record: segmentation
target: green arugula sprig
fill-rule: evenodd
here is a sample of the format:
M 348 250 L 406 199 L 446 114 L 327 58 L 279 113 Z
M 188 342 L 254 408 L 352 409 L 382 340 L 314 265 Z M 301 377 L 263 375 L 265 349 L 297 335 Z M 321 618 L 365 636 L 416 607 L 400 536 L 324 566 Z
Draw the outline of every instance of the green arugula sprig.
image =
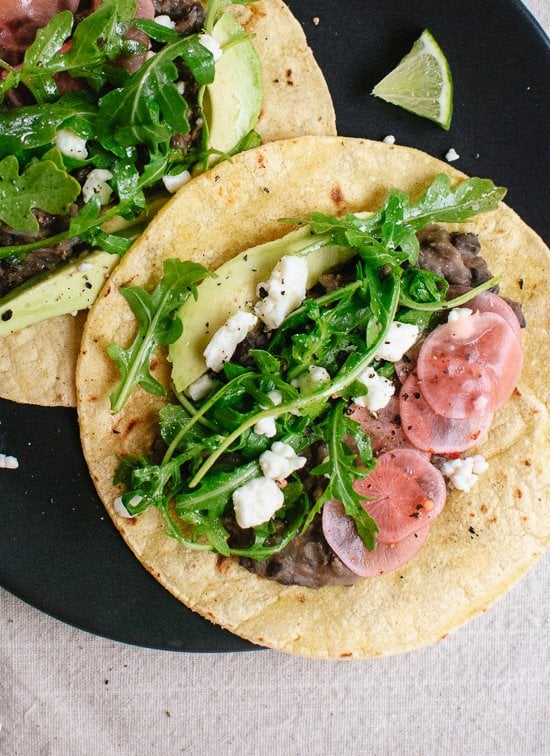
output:
M 120 370 L 121 380 L 118 386 L 110 395 L 111 409 L 115 414 L 123 407 L 133 389 L 139 384 L 144 390 L 158 396 L 164 396 L 167 390 L 153 376 L 150 371 L 150 364 L 153 353 L 157 347 L 173 343 L 181 335 L 183 327 L 181 321 L 174 313 L 190 294 L 196 297 L 196 284 L 210 273 L 201 265 L 172 259 L 164 262 L 164 275 L 152 294 L 148 294 L 142 287 L 134 286 L 121 289 L 121 293 L 129 304 L 139 323 L 137 335 L 129 348 L 125 349 L 115 344 L 108 345 L 108 353 Z
M 342 288 L 305 301 L 277 330 L 265 348 L 250 351 L 255 368 L 227 362 L 211 393 L 198 405 L 181 396 L 182 406 L 162 409 L 161 426 L 167 449 L 161 464 L 144 463 L 133 470 L 124 501 L 137 497 L 139 511 L 152 505 L 161 511 L 168 533 L 190 548 L 263 560 L 285 546 L 296 533 L 305 532 L 326 501 L 333 498 L 341 501 L 367 548 L 374 548 L 377 526 L 365 510 L 355 484 L 374 467 L 370 440 L 346 412 L 350 397 L 366 392 L 360 376 L 372 362 L 393 319 L 417 323 L 422 330 L 429 327 L 434 314 L 464 303 L 480 291 L 494 286 L 495 279 L 449 302 L 445 299 L 448 283 L 431 272 L 415 268 L 418 244 L 414 233 L 424 222 L 465 220 L 474 209 L 486 211 L 495 208 L 504 191 L 481 179 L 469 179 L 453 190 L 447 177 L 439 177 L 415 204 L 401 192 L 392 191 L 382 209 L 369 217 L 349 215 L 342 219 L 317 214 L 311 217 L 311 233 L 328 243 L 351 247 L 356 252 L 354 273 L 348 264 L 349 279 Z M 276 421 L 277 439 L 290 444 L 297 453 L 307 452 L 312 459 L 307 470 L 323 493 L 311 502 L 297 473 L 290 476 L 284 489 L 285 504 L 269 522 L 250 530 L 248 545 L 234 544 L 231 526 L 231 498 L 234 490 L 260 474 L 259 457 L 272 441 L 253 432 L 257 422 L 269 416 Z M 302 390 L 292 383 L 314 365 L 326 367 L 330 381 Z M 327 449 L 328 459 L 316 464 L 313 460 L 320 443 Z M 376 364 L 377 372 L 390 377 L 395 369 L 391 363 Z M 281 392 L 282 402 L 276 405 L 267 396 L 273 388 Z M 185 459 L 179 474 L 173 472 L 174 460 Z M 131 370 L 131 355 L 129 349 L 126 370 Z

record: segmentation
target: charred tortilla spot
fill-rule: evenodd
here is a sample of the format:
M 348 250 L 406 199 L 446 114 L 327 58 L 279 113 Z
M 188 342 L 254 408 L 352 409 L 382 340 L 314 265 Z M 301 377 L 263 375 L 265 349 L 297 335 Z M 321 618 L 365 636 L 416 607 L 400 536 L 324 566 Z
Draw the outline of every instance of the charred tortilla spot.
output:
M 233 561 L 230 557 L 226 557 L 222 555 L 217 555 L 216 562 L 216 568 L 219 572 L 223 574 L 227 573 L 230 569 Z
M 522 491 L 520 488 L 516 488 L 514 493 L 515 497 L 521 499 L 523 495 Z
M 340 186 L 336 185 L 332 187 L 330 193 L 330 197 L 335 204 L 341 204 L 345 199 Z

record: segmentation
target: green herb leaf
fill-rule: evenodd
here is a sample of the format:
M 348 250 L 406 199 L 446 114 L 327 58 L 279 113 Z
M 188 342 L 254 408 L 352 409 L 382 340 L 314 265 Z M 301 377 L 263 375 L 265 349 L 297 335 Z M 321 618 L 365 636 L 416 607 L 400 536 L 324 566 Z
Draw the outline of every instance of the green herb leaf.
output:
M 193 293 L 195 284 L 210 273 L 203 266 L 193 263 L 172 259 L 164 261 L 164 272 L 163 277 L 151 295 L 141 287 L 128 287 L 120 290 L 138 319 L 138 332 L 131 346 L 127 350 L 115 344 L 110 344 L 108 348 L 109 355 L 118 366 L 121 376 L 120 384 L 110 393 L 111 409 L 113 413 L 119 412 L 126 402 L 132 390 L 139 385 L 145 390 L 156 395 L 165 395 L 166 389 L 150 374 L 150 363 L 157 346 L 172 343 L 178 338 L 182 330 L 181 320 L 173 315 L 188 296 Z
M 375 522 L 361 505 L 362 497 L 354 490 L 354 483 L 363 477 L 375 467 L 369 437 L 362 432 L 358 424 L 345 415 L 346 404 L 338 402 L 332 409 L 324 425 L 326 430 L 329 453 L 329 462 L 313 470 L 312 474 L 330 474 L 329 484 L 314 506 L 302 529 L 307 529 L 314 515 L 322 509 L 322 505 L 330 499 L 336 499 L 344 505 L 345 514 L 353 518 L 360 538 L 368 549 L 372 550 L 375 545 L 375 538 L 378 528 Z M 363 466 L 358 466 L 357 457 L 358 453 Z
M 30 233 L 39 231 L 39 222 L 31 210 L 39 209 L 52 214 L 65 213 L 80 193 L 80 186 L 76 180 L 60 169 L 52 159 L 48 159 L 31 163 L 20 175 L 18 161 L 15 156 L 7 156 L 0 163 L 0 219 L 13 229 Z

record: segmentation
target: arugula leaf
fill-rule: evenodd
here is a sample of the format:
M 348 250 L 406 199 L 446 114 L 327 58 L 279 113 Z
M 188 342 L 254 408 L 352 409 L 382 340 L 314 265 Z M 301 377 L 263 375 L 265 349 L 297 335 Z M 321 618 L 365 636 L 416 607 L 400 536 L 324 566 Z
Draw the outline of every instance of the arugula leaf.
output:
M 346 404 L 338 402 L 333 407 L 323 426 L 325 430 L 330 459 L 311 471 L 313 475 L 330 475 L 329 483 L 311 510 L 302 528 L 302 533 L 308 528 L 315 515 L 320 512 L 325 502 L 331 499 L 339 500 L 344 506 L 345 514 L 353 518 L 359 535 L 366 547 L 371 551 L 375 546 L 375 537 L 379 527 L 362 506 L 362 498 L 356 491 L 354 487 L 355 482 L 363 478 L 373 469 L 375 464 L 372 454 L 369 437 L 361 431 L 359 424 L 345 414 Z M 363 466 L 359 468 L 357 460 L 358 454 Z
M 173 133 L 188 134 L 189 126 L 186 116 L 188 105 L 176 86 L 178 71 L 174 62 L 178 57 L 184 60 L 199 85 L 210 83 L 214 77 L 214 65 L 212 53 L 198 42 L 198 37 L 194 35 L 169 44 L 142 65 L 129 79 L 124 87 L 115 89 L 100 99 L 99 104 L 102 131 L 100 136 L 113 134 L 117 142 L 124 147 L 146 143 L 154 148 L 163 143 L 168 143 Z
M 157 347 L 173 343 L 181 334 L 183 326 L 179 318 L 174 317 L 174 313 L 190 294 L 194 292 L 194 285 L 210 273 L 203 266 L 189 262 L 183 262 L 177 259 L 169 259 L 164 262 L 163 277 L 151 295 L 146 290 L 137 286 L 127 287 L 120 290 L 138 319 L 138 332 L 131 346 L 127 350 L 113 343 L 108 346 L 108 354 L 118 366 L 121 376 L 120 384 L 110 394 L 111 409 L 114 414 L 122 409 L 134 387 L 139 385 L 145 390 L 162 397 L 167 391 L 150 373 L 150 364 L 153 354 Z
M 39 209 L 52 214 L 66 213 L 70 205 L 80 193 L 80 185 L 51 159 L 33 162 L 19 175 L 19 162 L 15 156 L 6 156 L 0 163 L 0 219 L 13 229 L 30 233 L 39 231 L 39 222 L 31 210 Z

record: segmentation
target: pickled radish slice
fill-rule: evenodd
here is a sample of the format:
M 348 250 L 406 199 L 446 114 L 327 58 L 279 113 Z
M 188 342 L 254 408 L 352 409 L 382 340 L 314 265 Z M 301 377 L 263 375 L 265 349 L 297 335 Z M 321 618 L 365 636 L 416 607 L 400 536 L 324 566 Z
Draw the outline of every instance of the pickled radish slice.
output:
M 446 500 L 447 490 L 445 481 L 441 473 L 430 461 L 424 452 L 414 449 L 403 449 L 394 450 L 380 457 L 378 461 L 379 465 L 391 465 L 400 467 L 406 474 L 414 478 L 426 497 L 433 503 L 434 507 L 427 510 L 428 517 L 431 521 L 441 512 Z
M 438 326 L 428 337 L 423 345 L 418 359 L 417 372 L 423 397 L 435 412 L 445 417 L 459 419 L 489 414 L 505 403 L 512 393 L 517 383 L 521 372 L 523 357 L 520 343 L 513 329 L 502 316 L 493 312 L 478 312 L 468 317 Z
M 510 325 L 520 340 L 521 338 L 521 327 L 517 317 L 513 310 L 502 297 L 490 291 L 485 291 L 477 295 L 461 307 L 472 309 L 473 312 L 493 312 L 502 316 Z M 467 291 L 467 287 L 460 287 L 460 291 L 454 295 L 459 296 Z
M 377 541 L 385 542 L 398 542 L 425 525 L 441 511 L 446 499 L 446 486 L 441 474 L 421 452 L 411 449 L 397 449 L 379 456 L 376 468 L 364 478 L 355 483 L 354 488 L 365 499 L 361 504 L 378 525 Z
M 399 398 L 399 409 L 403 433 L 413 446 L 431 453 L 444 454 L 464 451 L 471 448 L 486 436 L 492 421 L 493 413 L 478 417 L 455 419 L 447 418 L 434 412 L 424 398 L 422 394 L 417 376 L 413 372 L 402 386 Z
M 424 543 L 428 535 L 430 526 L 426 525 L 410 534 L 399 542 L 393 543 L 385 543 L 379 540 L 372 552 L 367 549 L 358 535 L 353 519 L 345 515 L 343 505 L 335 500 L 329 500 L 324 505 L 322 515 L 322 522 L 324 535 L 329 545 L 344 564 L 353 572 L 362 577 L 372 577 L 387 573 L 397 569 L 405 564 L 416 555 Z
M 363 432 L 370 437 L 373 454 L 377 456 L 392 449 L 410 445 L 402 429 L 399 413 L 399 398 L 394 394 L 386 406 L 374 414 L 367 407 L 360 407 L 355 404 L 350 404 L 351 414 L 351 419 L 359 423 Z

